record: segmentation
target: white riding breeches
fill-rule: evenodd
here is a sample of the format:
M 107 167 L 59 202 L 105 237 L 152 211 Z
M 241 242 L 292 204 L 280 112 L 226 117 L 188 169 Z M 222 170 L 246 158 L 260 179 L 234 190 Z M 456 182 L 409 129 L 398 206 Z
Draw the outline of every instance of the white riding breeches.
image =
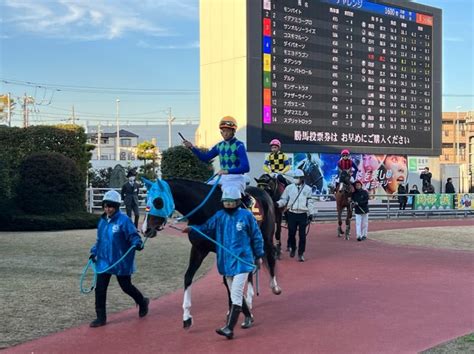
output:
M 231 295 L 231 300 L 233 305 L 242 306 L 242 302 L 244 290 L 248 277 L 248 273 L 241 273 L 234 276 L 225 276 Z
M 245 175 L 237 174 L 228 174 L 226 175 L 222 175 L 220 180 L 219 183 L 220 184 L 223 192 L 230 186 L 238 187 L 241 192 L 241 194 L 245 194 L 246 182 Z M 215 176 L 212 180 L 207 183 L 211 185 L 212 185 L 216 183 L 218 176 Z

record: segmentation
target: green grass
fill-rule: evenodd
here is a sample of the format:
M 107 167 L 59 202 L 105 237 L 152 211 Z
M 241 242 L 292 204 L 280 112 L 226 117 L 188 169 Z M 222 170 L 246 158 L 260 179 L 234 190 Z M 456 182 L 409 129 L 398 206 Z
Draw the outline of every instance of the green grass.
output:
M 7 347 L 88 322 L 95 318 L 94 301 L 94 294 L 84 295 L 79 293 L 79 276 L 88 260 L 90 246 L 95 242 L 96 230 L 72 230 L 59 232 L 12 233 L 0 232 L 0 302 L 2 306 L 2 321 L 0 321 L 0 349 Z M 137 273 L 132 277 L 132 281 L 147 297 L 157 298 L 182 287 L 184 274 L 188 264 L 190 244 L 186 237 L 169 236 L 162 234 L 148 241 L 143 252 L 137 252 Z M 118 312 L 135 306 L 133 300 L 121 291 L 116 281 L 112 279 L 109 288 L 107 300 L 108 313 Z M 207 257 L 196 277 L 196 280 L 212 267 L 214 259 L 212 255 Z M 85 286 L 89 286 L 88 278 Z
M 455 354 L 470 353 L 474 353 L 474 333 L 472 333 L 434 347 L 422 352 L 422 354 Z

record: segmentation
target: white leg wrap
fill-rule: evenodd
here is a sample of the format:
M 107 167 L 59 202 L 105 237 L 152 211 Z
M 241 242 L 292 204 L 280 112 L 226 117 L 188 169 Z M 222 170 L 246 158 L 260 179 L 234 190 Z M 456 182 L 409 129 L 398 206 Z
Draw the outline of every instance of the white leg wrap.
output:
M 191 286 L 190 286 L 184 291 L 183 304 L 183 321 L 185 321 L 192 317 L 191 314 L 190 309 L 191 311 L 191 294 L 192 294 L 191 290 Z

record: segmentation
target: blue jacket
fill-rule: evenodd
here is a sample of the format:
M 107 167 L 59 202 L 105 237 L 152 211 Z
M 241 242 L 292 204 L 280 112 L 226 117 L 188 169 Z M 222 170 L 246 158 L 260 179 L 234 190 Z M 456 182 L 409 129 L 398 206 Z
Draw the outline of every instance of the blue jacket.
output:
M 201 231 L 221 244 L 235 255 L 237 255 L 248 263 L 254 264 L 254 259 L 263 257 L 264 253 L 263 244 L 263 237 L 255 219 L 251 212 L 245 209 L 238 208 L 234 213 L 230 214 L 221 209 L 215 213 L 205 224 L 198 226 Z M 220 247 L 216 245 L 217 261 L 217 265 L 219 273 L 224 276 L 234 276 L 238 274 L 251 272 L 253 268 L 239 260 Z M 202 237 L 194 231 L 190 231 L 190 237 Z
M 129 217 L 118 211 L 108 220 L 104 213 L 99 222 L 98 227 L 96 244 L 91 249 L 91 254 L 96 255 L 96 271 L 100 272 L 104 270 L 120 259 L 127 251 L 131 246 L 141 244 L 142 242 L 136 228 Z M 113 268 L 107 271 L 107 273 L 121 276 L 126 275 L 131 275 L 135 270 L 134 258 L 135 256 L 135 251 L 131 251 L 122 261 Z

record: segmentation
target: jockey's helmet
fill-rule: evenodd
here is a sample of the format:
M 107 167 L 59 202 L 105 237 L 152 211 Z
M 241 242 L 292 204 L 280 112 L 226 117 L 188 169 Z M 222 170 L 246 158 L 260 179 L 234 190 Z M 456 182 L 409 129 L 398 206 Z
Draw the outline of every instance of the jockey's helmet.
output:
M 219 125 L 219 129 L 225 128 L 229 128 L 234 130 L 234 132 L 237 128 L 237 122 L 235 118 L 231 116 L 224 116 L 220 121 Z
M 106 193 L 105 193 L 103 198 L 102 199 L 102 204 L 107 203 L 118 204 L 119 207 L 121 202 L 122 204 L 122 199 L 119 192 L 111 190 Z
M 346 155 L 350 155 L 350 151 L 348 149 L 344 149 L 341 151 L 341 155 L 343 156 Z
M 278 146 L 276 147 L 281 148 L 281 143 L 278 139 L 274 139 L 268 144 L 271 146 Z
M 234 200 L 232 201 L 238 200 L 241 198 L 241 194 L 240 189 L 236 188 L 238 187 L 230 186 L 223 191 L 222 197 L 222 201 L 229 200 Z

